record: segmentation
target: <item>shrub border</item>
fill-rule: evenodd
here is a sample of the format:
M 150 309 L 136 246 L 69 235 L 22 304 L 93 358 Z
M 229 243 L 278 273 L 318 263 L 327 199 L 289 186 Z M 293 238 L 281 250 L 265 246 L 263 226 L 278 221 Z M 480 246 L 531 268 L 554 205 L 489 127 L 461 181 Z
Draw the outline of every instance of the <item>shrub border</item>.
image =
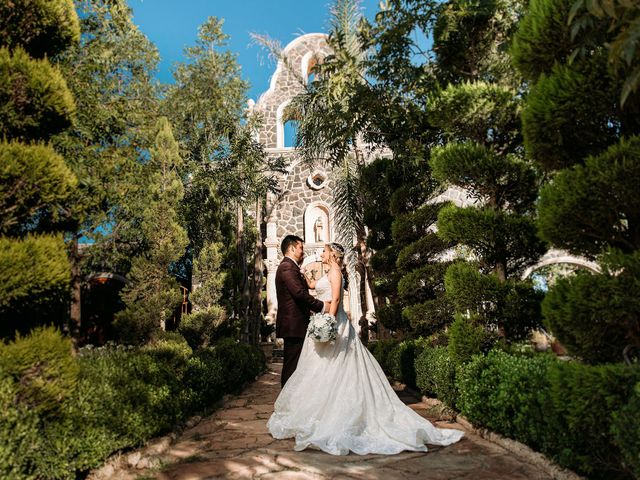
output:
M 488 429 L 477 427 L 471 423 L 468 419 L 458 412 L 453 411 L 453 416 L 456 422 L 460 424 L 465 430 L 501 447 L 527 463 L 539 468 L 556 480 L 585 480 L 585 478 L 568 469 L 559 466 L 542 453 L 535 451 L 525 444 L 503 436 Z M 404 387 L 410 392 L 421 398 L 421 402 L 430 403 L 439 406 L 449 407 L 438 399 L 425 396 L 408 387 Z

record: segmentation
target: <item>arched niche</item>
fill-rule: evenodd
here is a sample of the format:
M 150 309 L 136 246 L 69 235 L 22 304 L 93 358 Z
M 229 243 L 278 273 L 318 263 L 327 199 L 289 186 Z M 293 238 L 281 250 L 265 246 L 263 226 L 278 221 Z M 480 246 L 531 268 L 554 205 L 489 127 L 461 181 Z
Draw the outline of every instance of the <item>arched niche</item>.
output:
M 321 246 L 332 241 L 332 229 L 331 218 L 328 205 L 322 202 L 315 202 L 308 205 L 304 214 L 304 236 L 305 244 L 312 246 Z

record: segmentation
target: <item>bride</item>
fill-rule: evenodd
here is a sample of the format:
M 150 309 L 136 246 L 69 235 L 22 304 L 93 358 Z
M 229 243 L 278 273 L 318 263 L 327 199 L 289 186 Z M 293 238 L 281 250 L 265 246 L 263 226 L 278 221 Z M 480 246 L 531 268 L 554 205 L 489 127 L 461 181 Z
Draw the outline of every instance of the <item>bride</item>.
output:
M 439 429 L 408 407 L 399 399 L 376 360 L 359 339 L 343 308 L 342 299 L 346 280 L 343 247 L 335 242 L 324 246 L 322 261 L 330 270 L 314 284 L 310 282 L 310 288 L 315 287 L 319 299 L 331 301 L 330 314 L 335 315 L 337 322 L 337 337 L 334 342 L 318 343 L 308 336 L 305 340 L 297 368 L 284 386 L 275 403 L 274 412 L 266 425 L 275 439 L 295 438 L 295 451 L 313 447 L 334 455 L 346 455 L 351 451 L 357 454 L 394 454 L 404 451 L 427 451 L 425 443 L 444 446 L 454 443 L 462 438 L 463 432 L 453 429 Z

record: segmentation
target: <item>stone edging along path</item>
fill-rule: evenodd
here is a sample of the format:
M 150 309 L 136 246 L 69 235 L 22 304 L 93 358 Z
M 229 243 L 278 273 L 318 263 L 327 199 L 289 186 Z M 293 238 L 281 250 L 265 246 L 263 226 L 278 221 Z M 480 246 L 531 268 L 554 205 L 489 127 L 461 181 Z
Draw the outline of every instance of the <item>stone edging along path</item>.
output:
M 484 428 L 477 427 L 460 414 L 455 415 L 456 422 L 462 426 L 465 431 L 470 432 L 502 447 L 517 457 L 547 473 L 553 480 L 583 480 L 584 478 L 572 471 L 558 466 L 543 454 L 535 451 L 525 444 L 512 439 L 508 438 Z M 430 405 L 432 409 L 439 409 L 446 408 L 439 400 L 432 398 L 422 396 L 421 401 L 426 405 Z M 418 395 L 415 391 L 411 393 Z
M 341 478 L 376 479 L 405 479 L 426 478 L 434 480 L 462 479 L 469 480 L 507 479 L 512 480 L 576 480 L 581 478 L 572 473 L 554 466 L 543 456 L 516 442 L 476 428 L 461 418 L 452 419 L 437 401 L 425 398 L 421 399 L 401 385 L 394 386 L 400 398 L 415 411 L 440 427 L 457 428 L 466 431 L 465 439 L 449 447 L 430 447 L 429 453 L 407 452 L 392 456 L 366 455 L 333 456 L 311 449 L 300 452 L 293 451 L 293 440 L 274 440 L 266 429 L 266 423 L 273 410 L 273 404 L 280 390 L 279 379 L 281 364 L 271 364 L 266 372 L 237 396 L 227 396 L 216 411 L 206 418 L 195 417 L 189 420 L 182 430 L 151 441 L 144 447 L 136 451 L 114 456 L 102 467 L 90 473 L 89 480 L 150 480 L 199 480 L 219 478 L 240 479 L 337 479 Z

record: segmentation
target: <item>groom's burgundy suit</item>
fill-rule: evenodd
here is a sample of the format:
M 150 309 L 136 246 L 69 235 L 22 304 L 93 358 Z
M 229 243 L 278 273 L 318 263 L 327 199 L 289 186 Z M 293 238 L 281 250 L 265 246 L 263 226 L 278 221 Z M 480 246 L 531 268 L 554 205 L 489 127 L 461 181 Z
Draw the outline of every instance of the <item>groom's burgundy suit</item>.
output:
M 278 308 L 276 322 L 276 337 L 284 339 L 283 365 L 281 379 L 281 385 L 283 386 L 296 369 L 306 333 L 311 311 L 321 312 L 325 303 L 310 295 L 308 286 L 296 262 L 288 257 L 284 257 L 277 269 L 275 280 Z

